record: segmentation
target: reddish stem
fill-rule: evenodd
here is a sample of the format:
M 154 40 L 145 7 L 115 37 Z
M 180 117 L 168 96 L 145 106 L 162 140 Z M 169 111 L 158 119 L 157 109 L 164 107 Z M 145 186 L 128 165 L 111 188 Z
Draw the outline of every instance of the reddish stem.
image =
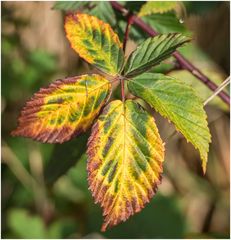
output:
M 133 15 L 131 14 L 127 14 L 127 24 L 126 26 L 124 39 L 123 44 L 123 49 L 124 53 L 125 53 L 127 42 L 129 35 L 130 26 L 133 22 Z M 120 79 L 121 89 L 121 97 L 123 102 L 125 102 L 125 94 L 124 85 L 125 83 L 123 78 Z
M 178 61 L 181 66 L 181 68 L 188 70 L 190 72 L 198 79 L 202 82 L 209 88 L 213 91 L 214 91 L 219 87 L 213 82 L 191 63 L 183 56 L 177 51 L 173 53 L 173 55 Z M 110 2 L 113 8 L 120 12 L 124 15 L 130 15 L 132 18 L 132 22 L 138 26 L 151 36 L 156 36 L 158 33 L 141 19 L 135 15 L 130 13 L 127 9 L 125 9 L 122 5 L 115 1 L 111 1 L 113 2 Z M 229 106 L 230 104 L 230 98 L 228 94 L 223 91 L 218 94 L 218 96 Z
M 127 19 L 127 23 L 125 33 L 123 44 L 123 50 L 125 53 L 127 42 L 129 35 L 130 26 L 133 22 L 133 16 L 132 14 L 128 14 Z

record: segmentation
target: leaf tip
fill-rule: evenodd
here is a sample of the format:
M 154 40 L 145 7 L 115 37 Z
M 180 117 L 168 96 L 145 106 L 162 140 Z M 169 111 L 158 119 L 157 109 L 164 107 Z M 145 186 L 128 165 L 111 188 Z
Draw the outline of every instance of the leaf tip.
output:
M 14 137 L 18 136 L 17 131 L 18 133 L 18 129 L 17 128 L 13 130 L 10 132 L 10 134 L 13 138 Z
M 21 125 L 20 127 L 20 122 L 16 129 L 12 130 L 10 133 L 11 136 L 14 137 L 27 137 L 27 133 L 23 127 Z
M 203 174 L 204 176 L 206 174 L 207 166 L 207 159 L 208 157 L 207 153 L 202 157 L 201 158 L 202 162 L 202 166 Z
M 103 223 L 102 227 L 101 228 L 101 232 L 105 232 L 108 224 L 107 223 Z
M 203 175 L 207 174 L 206 173 L 207 167 L 207 163 L 205 162 L 203 163 L 202 164 Z

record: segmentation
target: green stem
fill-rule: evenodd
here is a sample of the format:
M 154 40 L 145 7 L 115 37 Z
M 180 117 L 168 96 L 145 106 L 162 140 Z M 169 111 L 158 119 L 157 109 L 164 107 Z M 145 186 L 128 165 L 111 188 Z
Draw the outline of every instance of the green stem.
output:
M 125 87 L 124 89 L 125 82 L 123 78 L 120 79 L 121 87 L 121 97 L 123 102 L 125 102 Z

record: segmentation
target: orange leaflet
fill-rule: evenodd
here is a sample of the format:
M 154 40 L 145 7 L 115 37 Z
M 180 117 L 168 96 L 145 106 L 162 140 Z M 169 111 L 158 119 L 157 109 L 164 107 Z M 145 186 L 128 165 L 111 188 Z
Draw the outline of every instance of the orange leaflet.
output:
M 22 111 L 19 120 L 19 125 L 17 129 L 11 135 L 29 137 L 42 142 L 53 143 L 61 143 L 67 141 L 82 132 L 86 131 L 90 126 L 104 104 L 111 88 L 111 83 L 100 75 L 83 75 L 77 77 L 67 78 L 63 80 L 58 80 L 53 83 L 47 88 L 43 88 L 28 101 Z

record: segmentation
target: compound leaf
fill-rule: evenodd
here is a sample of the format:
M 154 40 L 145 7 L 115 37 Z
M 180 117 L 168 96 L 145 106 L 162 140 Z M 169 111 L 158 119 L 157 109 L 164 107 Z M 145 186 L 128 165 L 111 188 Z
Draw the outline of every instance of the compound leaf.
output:
M 144 16 L 152 14 L 159 13 L 161 14 L 175 9 L 176 8 L 178 3 L 173 1 L 148 1 L 142 6 L 138 15 L 140 16 Z
M 143 99 L 148 103 L 163 116 L 167 118 L 175 124 L 176 129 L 180 131 L 188 141 L 192 143 L 195 148 L 199 150 L 202 162 L 202 167 L 205 174 L 206 169 L 207 159 L 207 154 L 209 150 L 209 143 L 211 142 L 211 138 L 208 126 L 206 113 L 203 108 L 203 104 L 200 98 L 196 94 L 192 88 L 177 79 L 160 74 L 146 73 L 136 77 L 129 81 L 128 87 L 132 94 Z
M 151 38 L 149 38 L 138 46 L 136 50 L 130 55 L 127 62 L 125 66 L 125 75 L 128 77 L 134 76 L 142 73 L 148 70 L 170 56 L 176 49 L 178 47 L 191 40 L 189 38 L 177 33 L 172 33 L 170 34 L 164 34 Z
M 86 14 L 76 13 L 78 14 L 71 14 L 66 16 L 65 23 L 65 29 L 67 38 L 70 42 L 71 46 L 83 59 L 92 64 L 104 72 L 114 76 L 121 72 L 124 60 L 124 56 L 121 43 L 116 33 L 112 29 L 109 24 L 105 23 L 97 18 Z
M 61 143 L 67 141 L 82 132 L 85 132 L 90 126 L 104 104 L 112 86 L 109 81 L 99 75 L 94 74 L 92 75 L 84 75 L 56 81 L 46 88 L 40 89 L 26 104 L 21 113 L 19 120 L 19 126 L 11 135 L 28 137 L 42 142 L 53 143 Z
M 140 211 L 156 192 L 157 185 L 160 181 L 162 170 L 162 163 L 164 159 L 164 146 L 158 132 L 154 119 L 136 103 L 128 100 L 124 103 L 119 100 L 115 100 L 106 106 L 102 114 L 94 125 L 91 136 L 89 139 L 87 152 L 89 157 L 87 166 L 88 172 L 88 181 L 96 203 L 100 203 L 105 217 L 105 221 L 102 227 L 102 231 L 106 230 L 107 226 L 113 226 L 128 219 L 132 215 Z

